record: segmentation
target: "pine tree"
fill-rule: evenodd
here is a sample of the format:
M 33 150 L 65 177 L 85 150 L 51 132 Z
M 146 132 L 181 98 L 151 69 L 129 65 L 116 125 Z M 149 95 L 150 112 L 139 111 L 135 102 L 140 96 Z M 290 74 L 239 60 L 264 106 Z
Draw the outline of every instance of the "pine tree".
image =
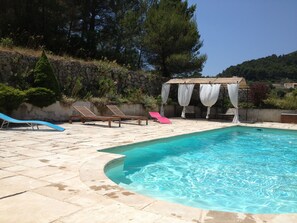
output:
M 194 6 L 188 7 L 187 1 L 184 2 L 180 0 L 161 0 L 154 3 L 152 7 L 148 11 L 147 18 L 145 22 L 145 35 L 143 41 L 144 47 L 147 53 L 148 62 L 156 67 L 155 68 L 161 72 L 163 76 L 168 77 L 175 75 L 179 75 L 183 76 L 200 72 L 206 59 L 206 55 L 199 55 L 199 50 L 202 46 L 197 26 L 193 18 L 196 7 Z

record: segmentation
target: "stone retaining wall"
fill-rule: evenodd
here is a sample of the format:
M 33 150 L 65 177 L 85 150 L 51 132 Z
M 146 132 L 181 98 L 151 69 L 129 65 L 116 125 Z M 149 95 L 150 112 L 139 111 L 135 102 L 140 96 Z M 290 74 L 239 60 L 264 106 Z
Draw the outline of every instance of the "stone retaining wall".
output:
M 78 114 L 76 110 L 71 106 L 65 106 L 61 104 L 58 100 L 57 102 L 47 107 L 42 108 L 36 107 L 30 104 L 26 103 L 21 104 L 19 108 L 13 112 L 12 117 L 19 119 L 32 119 L 50 121 L 59 122 L 63 122 L 68 121 L 70 116 Z M 146 115 L 147 117 L 147 112 L 141 104 L 135 104 L 131 105 L 127 104 L 123 104 L 118 106 L 124 113 L 131 115 Z M 73 105 L 85 106 L 90 109 L 94 113 L 100 115 L 113 115 L 107 108 L 99 110 L 91 103 L 86 101 L 76 101 Z
M 241 120 L 245 120 L 255 122 L 281 122 L 281 114 L 284 113 L 293 113 L 297 114 L 297 111 L 291 110 L 272 109 L 241 109 L 240 108 L 239 113 Z
M 59 122 L 63 122 L 68 121 L 70 116 L 77 114 L 75 110 L 72 106 L 65 106 L 60 103 L 61 102 L 57 102 L 45 108 L 39 108 L 26 103 L 21 104 L 19 108 L 13 112 L 12 116 L 19 119 L 35 119 L 49 121 Z M 297 114 L 297 111 L 291 110 L 269 109 L 239 109 L 240 121 L 257 122 L 281 122 L 281 113 L 293 113 Z M 131 115 L 137 115 L 148 116 L 148 111 L 140 104 L 122 104 L 117 106 L 126 114 Z M 107 108 L 98 110 L 92 103 L 84 101 L 77 101 L 72 105 L 80 105 L 85 106 L 91 109 L 95 114 L 102 115 L 113 115 Z M 164 109 L 166 117 L 180 117 L 182 109 L 182 107 L 178 105 L 166 105 Z M 192 113 L 186 113 L 186 118 L 199 119 L 204 119 L 206 115 L 206 109 L 202 109 L 197 106 L 190 106 L 194 112 Z M 222 114 L 220 108 L 212 107 L 210 117 L 213 121 L 222 117 L 218 114 Z M 232 120 L 231 115 L 228 120 Z
M 130 71 L 125 68 L 116 65 L 108 67 L 101 65 L 105 62 L 96 61 L 92 62 L 88 62 L 60 57 L 48 55 L 49 60 L 58 79 L 61 85 L 64 86 L 71 81 L 74 83 L 79 76 L 83 86 L 98 80 L 98 77 L 102 76 L 109 77 L 115 81 L 118 92 L 122 92 L 124 89 L 131 88 L 137 88 L 142 89 L 143 92 L 156 96 L 160 94 L 162 83 L 166 81 L 159 76 L 149 73 L 139 71 Z M 31 55 L 29 53 L 25 53 L 14 51 L 6 51 L 0 49 L 0 82 L 4 83 L 8 83 L 10 78 L 14 75 L 24 73 L 34 68 L 39 56 Z

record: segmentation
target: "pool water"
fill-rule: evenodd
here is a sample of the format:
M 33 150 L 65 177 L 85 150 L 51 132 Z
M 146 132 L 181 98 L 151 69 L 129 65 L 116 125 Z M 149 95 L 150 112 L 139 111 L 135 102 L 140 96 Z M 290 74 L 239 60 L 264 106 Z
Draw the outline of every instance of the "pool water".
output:
M 170 138 L 109 149 L 107 152 L 122 154 L 126 155 L 124 162 L 118 165 L 112 165 L 106 168 L 106 175 L 117 184 L 129 190 L 160 199 L 200 208 L 222 211 L 253 213 L 290 213 L 297 212 L 297 131 L 244 127 L 233 127 Z

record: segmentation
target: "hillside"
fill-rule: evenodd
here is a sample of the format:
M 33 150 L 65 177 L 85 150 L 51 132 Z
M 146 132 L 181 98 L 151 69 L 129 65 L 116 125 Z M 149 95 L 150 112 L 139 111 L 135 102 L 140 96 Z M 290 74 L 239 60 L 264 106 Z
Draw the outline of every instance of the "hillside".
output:
M 297 81 L 297 51 L 288 54 L 279 56 L 273 55 L 263 58 L 247 61 L 235 66 L 232 66 L 228 68 L 221 73 L 216 76 L 218 77 L 222 77 L 239 76 L 244 78 L 249 81 L 272 81 L 274 82 L 286 79 L 293 81 Z
M 129 70 L 128 68 L 107 60 L 92 60 L 88 61 L 80 59 L 76 59 L 68 56 L 63 57 L 48 53 L 48 58 L 54 72 L 60 83 L 62 93 L 68 97 L 75 97 L 84 98 L 89 95 L 96 97 L 102 97 L 106 95 L 108 91 L 126 96 L 135 89 L 141 89 L 144 94 L 156 96 L 160 93 L 162 84 L 167 80 L 156 74 L 139 70 Z M 25 90 L 33 85 L 31 79 L 29 78 L 42 52 L 42 51 L 15 47 L 11 48 L 5 48 L 0 46 L 0 82 L 13 87 Z M 109 93 L 110 98 L 113 94 Z

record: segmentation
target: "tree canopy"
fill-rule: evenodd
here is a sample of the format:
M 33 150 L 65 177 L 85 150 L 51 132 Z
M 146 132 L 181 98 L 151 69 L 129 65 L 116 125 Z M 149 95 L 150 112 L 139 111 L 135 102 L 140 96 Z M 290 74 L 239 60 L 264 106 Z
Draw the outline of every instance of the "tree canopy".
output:
M 188 7 L 187 1 L 175 0 L 124 0 L 109 0 L 105 1 L 95 0 L 21 0 L 1 0 L 0 17 L 0 38 L 11 38 L 16 45 L 32 48 L 42 47 L 59 55 L 67 54 L 76 57 L 90 59 L 107 59 L 129 66 L 133 69 L 145 68 L 147 65 L 152 66 L 166 75 L 177 74 L 196 71 L 200 72 L 207 57 L 199 55 L 199 50 L 202 45 L 196 23 L 194 21 L 195 6 Z M 165 50 L 159 50 L 158 46 Z
M 218 74 L 219 77 L 223 77 L 238 76 L 243 77 L 247 80 L 254 81 L 279 81 L 285 79 L 289 79 L 292 81 L 297 81 L 297 51 L 288 54 L 279 56 L 273 55 L 267 57 L 249 61 L 244 62 L 238 65 L 229 67 L 220 74 Z
M 207 60 L 205 56 L 199 56 L 199 50 L 202 45 L 197 27 L 197 25 L 193 19 L 194 14 L 196 7 L 194 6 L 188 7 L 188 3 L 180 0 L 162 0 L 159 2 L 154 4 L 148 11 L 145 23 L 145 32 L 143 44 L 145 49 L 148 54 L 148 61 L 152 64 L 166 76 L 188 72 L 201 72 L 203 63 Z

